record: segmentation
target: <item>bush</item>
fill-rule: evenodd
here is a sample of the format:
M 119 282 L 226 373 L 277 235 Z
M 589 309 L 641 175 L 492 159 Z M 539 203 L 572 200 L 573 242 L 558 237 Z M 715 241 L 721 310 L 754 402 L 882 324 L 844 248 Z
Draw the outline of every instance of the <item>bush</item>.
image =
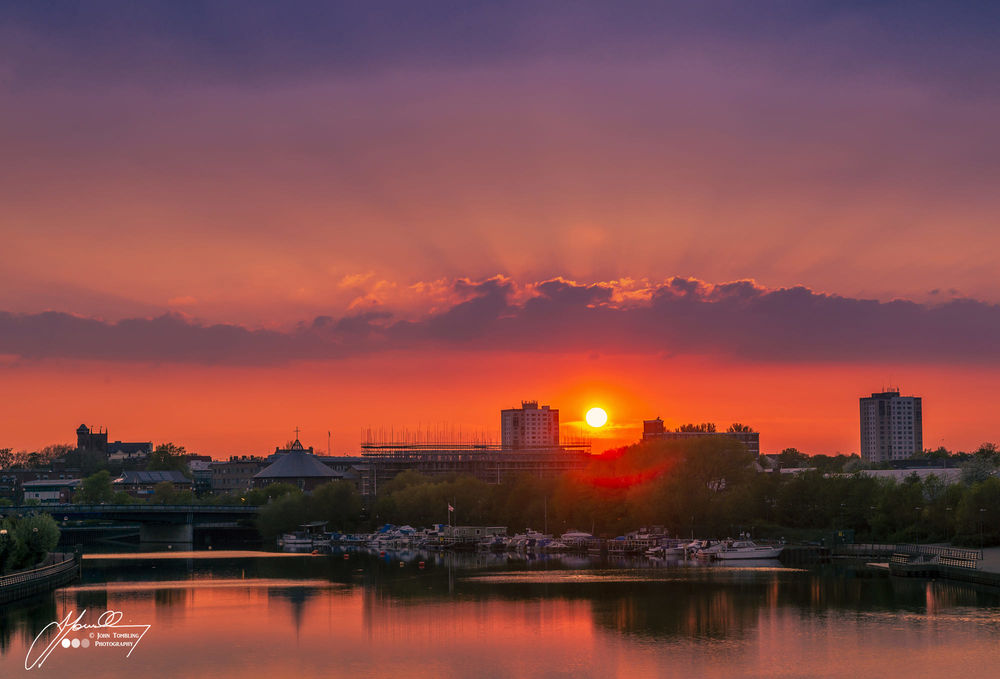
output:
M 58 543 L 60 531 L 55 521 L 49 514 L 39 514 L 17 519 L 8 519 L 3 524 L 4 534 L 0 534 L 0 570 L 5 571 L 29 568 L 42 561 Z

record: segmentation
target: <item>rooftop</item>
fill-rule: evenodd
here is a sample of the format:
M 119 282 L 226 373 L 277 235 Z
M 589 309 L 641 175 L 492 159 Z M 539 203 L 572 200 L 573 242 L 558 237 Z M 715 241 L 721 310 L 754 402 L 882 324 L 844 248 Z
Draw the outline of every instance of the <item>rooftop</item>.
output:
M 175 483 L 192 483 L 182 472 L 175 470 L 168 471 L 125 471 L 119 478 L 115 479 L 114 483 L 127 484 L 153 484 L 160 483 L 165 481 Z
M 253 478 L 338 478 L 342 476 L 320 461 L 312 454 L 302 449 L 301 443 L 297 449 L 294 444 L 290 452 L 280 455 L 274 462 L 256 474 Z

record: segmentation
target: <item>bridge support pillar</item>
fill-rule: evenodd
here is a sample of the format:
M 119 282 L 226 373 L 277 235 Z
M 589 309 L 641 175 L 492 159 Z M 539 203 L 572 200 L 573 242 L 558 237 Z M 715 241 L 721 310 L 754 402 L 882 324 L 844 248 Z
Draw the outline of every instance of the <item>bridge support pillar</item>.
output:
M 172 544 L 190 547 L 193 543 L 193 523 L 165 524 L 143 523 L 140 527 L 140 543 Z

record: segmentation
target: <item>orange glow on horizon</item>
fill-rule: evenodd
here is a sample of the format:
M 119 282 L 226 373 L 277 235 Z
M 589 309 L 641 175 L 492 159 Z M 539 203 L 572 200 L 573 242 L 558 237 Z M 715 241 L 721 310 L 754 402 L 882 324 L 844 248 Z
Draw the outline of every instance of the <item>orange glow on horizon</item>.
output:
M 363 426 L 419 427 L 442 422 L 466 432 L 499 430 L 499 410 L 529 394 L 565 412 L 583 413 L 597 401 L 616 413 L 614 422 L 592 432 L 594 453 L 631 443 L 641 438 L 642 420 L 661 416 L 670 429 L 686 422 L 715 421 L 721 428 L 740 421 L 761 432 L 762 452 L 777 452 L 791 446 L 808 453 L 847 453 L 858 450 L 858 398 L 880 387 L 884 370 L 864 365 L 753 365 L 694 359 L 651 359 L 639 355 L 582 359 L 575 355 L 542 355 L 463 353 L 421 354 L 398 352 L 391 355 L 273 367 L 136 366 L 95 362 L 12 363 L 1 368 L 5 387 L 13 395 L 0 418 L 5 447 L 34 450 L 51 443 L 72 442 L 78 424 L 107 427 L 113 440 L 170 441 L 218 458 L 234 454 L 268 454 L 292 437 L 295 425 L 302 426 L 302 442 L 325 454 L 330 430 L 332 454 L 358 454 Z M 905 392 L 924 396 L 924 446 L 968 450 L 995 437 L 991 392 L 1000 372 L 958 367 L 894 366 Z M 585 423 L 569 420 L 562 425 L 563 438 L 582 437 Z M 963 398 L 955 398 L 953 384 L 963 383 Z

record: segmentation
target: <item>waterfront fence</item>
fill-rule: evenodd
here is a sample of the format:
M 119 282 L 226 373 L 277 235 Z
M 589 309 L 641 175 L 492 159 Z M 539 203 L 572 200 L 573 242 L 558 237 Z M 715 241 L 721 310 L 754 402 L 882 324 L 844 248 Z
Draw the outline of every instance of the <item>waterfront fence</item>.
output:
M 53 563 L 27 570 L 21 571 L 4 576 L 0 576 L 0 604 L 4 604 L 15 600 L 50 590 L 73 581 L 79 577 L 81 568 L 80 557 L 76 554 L 54 553 L 49 557 L 54 559 Z
M 895 554 L 906 555 L 910 557 L 937 558 L 942 564 L 976 569 L 984 554 L 979 550 L 933 545 L 862 543 L 835 546 L 834 551 L 835 556 L 874 557 L 890 558 Z

